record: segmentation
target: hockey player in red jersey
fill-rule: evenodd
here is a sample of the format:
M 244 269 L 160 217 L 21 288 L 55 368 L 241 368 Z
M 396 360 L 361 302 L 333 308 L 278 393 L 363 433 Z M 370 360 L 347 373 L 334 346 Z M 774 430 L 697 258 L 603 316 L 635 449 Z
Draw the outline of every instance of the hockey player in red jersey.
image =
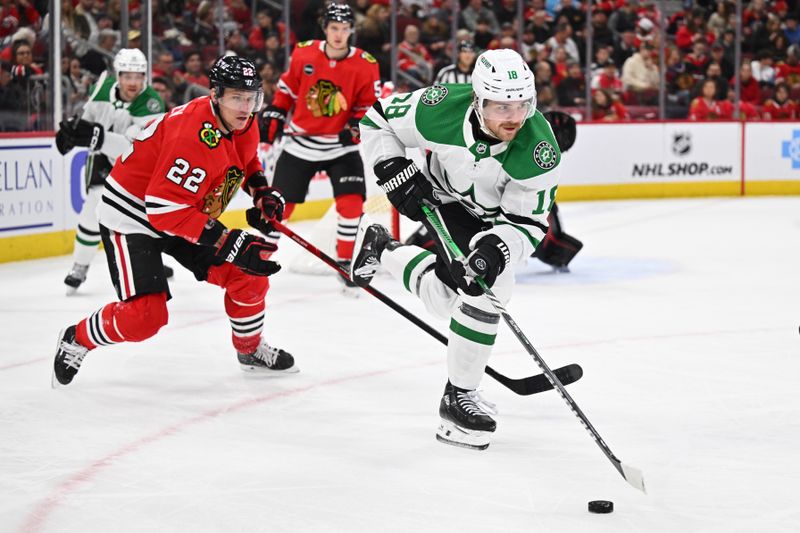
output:
M 249 194 L 266 219 L 282 218 L 284 201 L 278 192 L 268 186 L 256 153 L 259 136 L 254 117 L 262 102 L 261 81 L 252 62 L 235 56 L 221 57 L 211 69 L 212 94 L 190 101 L 149 124 L 119 158 L 107 178 L 97 214 L 111 277 L 120 301 L 108 304 L 61 332 L 54 363 L 53 386 L 70 384 L 87 353 L 95 348 L 123 342 L 138 342 L 154 336 L 168 321 L 167 301 L 171 297 L 161 261 L 161 253 L 170 255 L 201 280 L 225 289 L 224 305 L 231 324 L 233 344 L 243 369 L 277 373 L 297 372 L 292 355 L 269 345 L 262 338 L 266 294 L 269 286 L 268 277 L 281 267 L 266 258 L 276 247 L 259 237 L 238 229 L 229 229 L 217 220 L 240 186 Z
M 353 246 L 366 192 L 363 165 L 357 145 L 360 141 L 358 123 L 380 94 L 379 70 L 375 58 L 365 51 L 349 45 L 354 23 L 354 13 L 348 5 L 332 3 L 327 7 L 322 22 L 326 40 L 300 42 L 292 54 L 289 69 L 281 76 L 273 103 L 264 112 L 262 117 L 265 140 L 271 143 L 285 131 L 286 137 L 282 152 L 277 161 L 272 185 L 281 191 L 286 199 L 286 218 L 290 216 L 295 204 L 304 203 L 310 180 L 316 172 L 325 171 L 331 180 L 338 215 L 336 252 L 340 261 L 348 266 L 352 256 Z M 268 239 L 276 242 L 280 234 L 272 232 Z M 293 109 L 291 120 L 285 125 L 288 113 Z

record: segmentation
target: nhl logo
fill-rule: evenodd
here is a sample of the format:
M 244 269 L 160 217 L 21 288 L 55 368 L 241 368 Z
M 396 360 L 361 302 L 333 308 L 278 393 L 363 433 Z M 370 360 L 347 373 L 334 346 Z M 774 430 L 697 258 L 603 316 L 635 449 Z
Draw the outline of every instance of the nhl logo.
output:
M 551 144 L 543 140 L 537 144 L 533 152 L 533 158 L 536 164 L 543 169 L 548 170 L 552 169 L 556 164 L 557 159 L 555 150 Z
M 428 88 L 422 95 L 421 100 L 424 105 L 430 106 L 434 106 L 440 103 L 446 97 L 448 93 L 448 89 L 445 87 L 440 85 L 436 85 Z
M 677 132 L 673 133 L 672 146 L 672 152 L 678 156 L 687 156 L 691 151 L 692 146 L 691 143 L 691 136 L 690 132 Z
M 483 143 L 479 143 L 476 147 L 476 152 L 481 155 L 485 154 L 487 149 L 487 145 Z

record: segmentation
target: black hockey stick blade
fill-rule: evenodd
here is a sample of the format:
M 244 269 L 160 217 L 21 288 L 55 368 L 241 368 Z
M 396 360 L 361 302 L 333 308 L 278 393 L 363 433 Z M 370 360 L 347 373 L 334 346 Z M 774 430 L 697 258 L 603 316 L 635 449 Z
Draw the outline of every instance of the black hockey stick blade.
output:
M 552 390 L 553 386 L 544 374 L 539 374 L 519 379 L 514 379 L 500 374 L 487 365 L 485 372 L 503 385 L 517 394 L 525 396 Z M 582 367 L 577 364 L 570 364 L 553 370 L 554 374 L 558 377 L 560 382 L 566 386 L 579 380 L 583 375 Z

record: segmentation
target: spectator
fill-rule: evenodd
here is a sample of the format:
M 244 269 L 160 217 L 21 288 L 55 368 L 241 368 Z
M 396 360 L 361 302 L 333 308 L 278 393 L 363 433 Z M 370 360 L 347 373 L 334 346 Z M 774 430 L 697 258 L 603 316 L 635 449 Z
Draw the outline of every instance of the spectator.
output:
M 474 33 L 473 41 L 478 49 L 487 49 L 495 36 L 490 27 L 490 24 L 488 19 L 482 17 L 477 20 Z
M 711 59 L 707 53 L 707 44 L 703 41 L 698 41 L 693 44 L 691 52 L 685 55 L 684 60 L 688 72 L 694 76 L 696 80 L 702 80 L 704 74 Z
M 595 59 L 591 65 L 591 78 L 593 80 L 602 73 L 607 62 L 611 61 L 610 55 L 613 48 L 607 47 L 603 47 L 595 49 Z
M 762 25 L 758 25 L 754 30 L 749 41 L 748 49 L 755 51 L 770 50 L 774 56 L 780 53 L 785 48 L 786 38 L 781 29 L 781 22 L 778 16 L 769 13 L 766 23 Z
M 408 25 L 405 30 L 404 35 L 404 40 L 398 44 L 397 67 L 419 82 L 419 87 L 421 87 L 429 82 L 432 77 L 432 69 L 433 65 L 431 56 L 425 47 L 419 42 L 420 34 L 419 29 L 414 25 Z
M 154 76 L 151 85 L 159 95 L 163 101 L 167 112 L 175 107 L 174 95 L 175 89 L 170 77 L 162 76 Z
M 67 95 L 67 104 L 63 110 L 65 116 L 72 116 L 82 111 L 82 107 L 88 98 L 88 94 L 89 88 L 92 82 L 92 77 L 90 73 L 82 69 L 78 58 L 65 58 L 67 61 L 67 67 L 64 77 L 68 88 Z
M 568 61 L 574 61 L 570 59 L 566 51 L 562 46 L 554 50 L 552 62 L 553 70 L 552 80 L 554 87 L 558 87 L 561 82 L 568 76 Z
M 722 71 L 722 75 L 727 79 L 731 78 L 734 74 L 734 69 L 733 62 L 729 61 L 725 54 L 725 50 L 723 44 L 720 42 L 714 42 L 711 46 L 710 61 L 718 63 Z
M 629 120 L 629 116 L 626 107 L 620 102 L 615 99 L 604 89 L 597 89 L 592 92 L 592 103 L 591 108 L 592 114 L 591 121 L 614 121 Z
M 789 86 L 785 83 L 779 83 L 775 86 L 773 98 L 767 100 L 763 106 L 762 117 L 766 120 L 794 120 L 798 118 L 798 113 L 797 104 L 789 98 Z
M 202 0 L 197 9 L 195 16 L 195 21 L 192 33 L 192 40 L 195 45 L 205 46 L 217 44 L 218 35 L 219 33 L 215 23 L 214 3 L 210 0 Z
M 703 13 L 701 9 L 695 9 L 686 23 L 678 29 L 675 39 L 676 45 L 683 51 L 688 51 L 692 48 L 693 44 L 699 41 L 704 42 L 709 45 L 715 41 L 715 35 L 707 29 Z
M 776 83 L 786 82 L 791 90 L 800 89 L 800 47 L 797 45 L 792 45 L 787 52 L 785 60 L 778 63 L 776 67 Z
M 762 85 L 775 85 L 776 71 L 773 65 L 773 59 L 769 50 L 762 50 L 751 63 L 751 67 L 754 78 Z
M 733 111 L 733 107 L 728 100 L 719 101 L 715 100 L 715 96 L 717 88 L 716 83 L 712 80 L 705 80 L 701 86 L 701 94 L 691 102 L 689 113 L 689 120 L 699 121 L 727 119 L 732 119 Z
M 746 62 L 742 64 L 740 71 L 740 100 L 755 105 L 760 105 L 762 100 L 760 84 L 758 82 L 752 75 L 752 70 L 750 64 Z M 735 87 L 735 80 L 731 77 L 730 82 L 731 87 Z
M 277 32 L 273 32 L 268 34 L 264 42 L 264 48 L 255 56 L 264 61 L 271 63 L 277 70 L 281 70 L 285 67 L 286 59 L 285 48 L 280 40 Z
M 783 31 L 790 45 L 800 45 L 800 27 L 798 27 L 798 16 L 795 14 L 789 14 L 784 21 L 784 27 Z
M 40 65 L 34 63 L 33 58 L 33 50 L 30 44 L 25 40 L 17 40 L 12 45 L 13 66 L 11 71 L 13 78 L 26 79 L 33 75 L 39 75 L 43 74 L 43 70 Z
M 456 63 L 446 67 L 439 71 L 436 77 L 436 83 L 471 83 L 471 74 L 473 69 L 476 56 L 475 48 L 472 42 L 468 41 L 461 41 L 458 46 L 458 54 Z
M 11 74 L 11 64 L 4 62 L 0 66 L 0 131 L 24 131 L 28 129 L 28 118 L 24 111 L 20 111 L 21 103 L 25 102 L 27 94 L 27 89 L 26 85 L 13 78 Z
M 390 77 L 390 45 L 389 41 L 390 35 L 390 31 L 388 22 L 390 15 L 390 10 L 386 5 L 374 3 L 368 9 L 366 15 L 357 28 L 357 34 L 358 46 L 375 57 L 379 64 L 381 79 L 387 79 Z
M 497 14 L 497 19 L 500 24 L 509 23 L 515 23 L 517 18 L 517 11 L 516 0 L 499 0 L 499 7 L 495 1 L 495 10 Z
M 262 88 L 264 95 L 264 106 L 267 106 L 271 104 L 277 90 L 277 82 L 280 74 L 279 70 L 275 68 L 275 66 L 268 62 L 265 62 L 260 68 L 259 72 L 262 82 Z
M 234 55 L 245 57 L 249 56 L 249 49 L 242 33 L 239 29 L 234 29 L 227 33 L 225 38 L 226 54 L 230 55 L 231 53 Z
M 586 84 L 585 77 L 579 63 L 570 60 L 567 65 L 567 76 L 557 87 L 557 98 L 561 105 L 572 107 L 584 105 L 586 101 Z
M 727 79 L 723 77 L 720 65 L 713 61 L 708 64 L 706 72 L 706 80 L 712 80 L 715 82 L 717 89 L 715 96 L 715 100 L 722 100 L 727 98 L 728 90 L 728 86 Z
M 637 47 L 635 46 L 636 34 L 632 31 L 626 31 L 621 34 L 621 39 L 615 46 L 612 57 L 617 68 L 621 69 L 625 62 L 637 51 Z
M 90 44 L 97 44 L 100 30 L 95 17 L 95 0 L 79 0 L 78 4 L 73 11 L 73 19 L 71 25 L 75 32 L 75 36 L 80 40 L 76 42 L 77 46 L 74 51 L 81 58 L 90 48 Z
M 627 101 L 636 103 L 640 105 L 652 105 L 656 103 L 658 95 L 659 79 L 658 67 L 654 61 L 652 47 L 646 43 L 640 47 L 639 51 L 628 59 L 624 64 L 622 70 L 622 81 Z
M 187 84 L 195 84 L 210 89 L 210 83 L 209 78 L 205 75 L 203 65 L 201 52 L 195 50 L 187 53 L 184 58 L 184 71 L 182 75 L 183 81 Z
M 729 20 L 732 13 L 735 15 L 735 6 L 727 0 L 726 0 L 716 2 L 716 11 L 710 15 L 707 25 L 709 30 L 715 34 L 717 40 L 721 39 L 723 33 L 728 27 Z
M 484 6 L 482 0 L 469 0 L 468 5 L 460 12 L 461 21 L 458 27 L 466 27 L 469 31 L 476 32 L 479 19 L 484 19 L 488 25 L 491 33 L 497 35 L 500 31 L 500 25 L 493 11 Z
M 256 17 L 256 23 L 252 28 L 248 36 L 248 43 L 251 48 L 256 51 L 264 49 L 264 41 L 269 33 L 277 31 L 277 29 L 274 24 L 272 15 L 270 11 L 266 9 L 262 9 L 257 12 Z
M 444 55 L 444 51 L 446 47 L 450 31 L 449 27 L 433 15 L 429 15 L 424 21 L 420 30 L 420 41 L 431 54 L 435 58 L 440 58 Z
M 556 99 L 555 93 L 551 85 L 543 85 L 540 89 L 537 89 L 537 110 L 543 113 L 558 106 L 558 103 Z
M 572 31 L 570 25 L 565 23 L 561 23 L 557 25 L 555 33 L 546 43 L 553 51 L 560 47 L 564 48 L 569 58 L 575 61 L 580 61 L 579 51 L 575 42 L 570 36 Z
M 533 33 L 535 42 L 542 44 L 546 42 L 551 37 L 551 26 L 547 19 L 547 12 L 543 10 L 537 10 L 534 14 L 532 22 L 529 26 Z
M 175 72 L 175 61 L 171 52 L 166 51 L 159 54 L 152 68 L 152 77 L 163 77 L 173 81 L 173 77 Z
M 655 48 L 659 47 L 659 40 L 657 37 L 658 33 L 653 22 L 647 18 L 640 18 L 637 23 L 635 30 L 636 38 L 634 43 L 637 48 L 643 43 L 647 43 L 651 45 Z
M 613 46 L 614 42 L 614 37 L 612 32 L 608 25 L 608 17 L 604 11 L 595 11 L 592 15 L 592 28 L 593 46 L 596 48 Z
M 608 59 L 603 66 L 599 75 L 592 80 L 592 89 L 603 89 L 616 98 L 617 97 L 621 97 L 623 88 L 622 82 L 618 75 L 618 72 L 615 64 Z
M 520 49 L 520 53 L 525 61 L 528 62 L 535 56 L 536 51 L 535 50 L 536 44 L 534 34 L 530 25 L 529 25 L 524 28 Z
M 585 29 L 586 19 L 584 12 L 573 4 L 573 0 L 561 0 L 560 5 L 556 6 L 555 13 L 556 18 L 564 17 L 574 33 L 581 32 Z M 595 11 L 596 14 L 599 11 Z
M 631 3 L 626 0 L 620 0 L 617 2 L 618 8 L 610 15 L 608 25 L 614 35 L 615 43 L 621 39 L 621 35 L 626 32 L 635 32 L 637 20 L 637 15 Z
M 740 99 L 738 114 L 734 117 L 744 121 L 749 120 L 757 120 L 761 118 L 759 110 L 756 106 L 749 102 L 741 101 Z M 727 99 L 730 104 L 731 108 L 735 110 L 735 90 L 731 87 L 728 92 Z
M 41 20 L 40 14 L 34 7 L 29 0 L 21 0 L 11 1 L 5 0 L 0 8 L 0 40 L 13 34 L 21 27 L 31 27 L 38 28 Z

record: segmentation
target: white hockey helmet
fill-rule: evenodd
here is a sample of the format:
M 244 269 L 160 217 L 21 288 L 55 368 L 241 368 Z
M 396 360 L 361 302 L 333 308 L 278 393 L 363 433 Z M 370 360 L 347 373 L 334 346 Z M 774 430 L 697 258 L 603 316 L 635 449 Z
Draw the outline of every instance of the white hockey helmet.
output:
M 528 102 L 526 119 L 531 117 L 535 112 L 537 102 L 534 75 L 523 59 L 516 51 L 509 49 L 486 50 L 477 58 L 472 76 L 472 85 L 474 96 L 473 105 L 478 117 L 481 127 L 486 131 L 484 123 L 484 107 L 487 100 L 495 102 Z
M 114 58 L 113 63 L 113 67 L 116 74 L 118 75 L 123 72 L 146 73 L 148 68 L 148 62 L 144 54 L 139 49 L 124 48 L 119 51 Z

